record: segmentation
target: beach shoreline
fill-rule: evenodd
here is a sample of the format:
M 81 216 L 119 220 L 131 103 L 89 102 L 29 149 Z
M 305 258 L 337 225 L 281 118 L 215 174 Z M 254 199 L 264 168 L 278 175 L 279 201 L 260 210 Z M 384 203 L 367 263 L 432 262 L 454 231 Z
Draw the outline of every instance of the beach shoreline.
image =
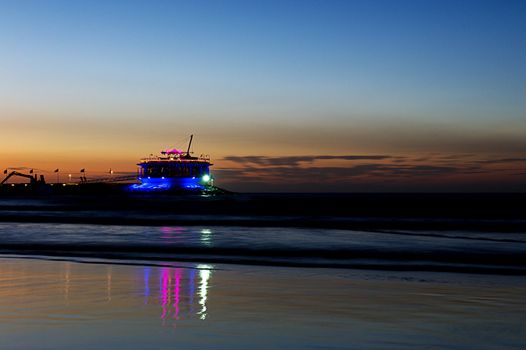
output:
M 52 260 L 2 257 L 0 268 L 2 279 L 0 286 L 0 335 L 3 347 L 11 349 L 91 349 L 111 345 L 133 349 L 153 349 L 175 344 L 187 348 L 245 348 L 266 349 L 274 347 L 301 349 L 306 347 L 343 349 L 351 347 L 404 349 L 413 347 L 432 347 L 438 344 L 449 349 L 476 347 L 481 349 L 516 348 L 526 345 L 522 312 L 526 282 L 524 278 L 465 274 L 397 272 L 247 266 L 223 264 L 182 263 L 117 265 L 105 260 L 89 261 Z

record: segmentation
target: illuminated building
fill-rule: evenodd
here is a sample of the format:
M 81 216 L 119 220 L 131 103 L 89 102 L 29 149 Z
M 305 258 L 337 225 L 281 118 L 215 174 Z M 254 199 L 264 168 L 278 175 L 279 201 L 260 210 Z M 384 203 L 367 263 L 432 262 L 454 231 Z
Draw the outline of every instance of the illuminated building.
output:
M 181 190 L 195 189 L 202 190 L 211 185 L 212 179 L 209 168 L 212 164 L 210 162 L 210 157 L 202 155 L 198 157 L 191 156 L 190 150 L 193 137 L 191 134 L 187 152 L 176 149 L 171 149 L 162 151 L 160 156 L 151 156 L 140 161 L 138 165 L 140 167 L 138 179 L 141 183 L 130 186 L 131 191 L 158 191 Z

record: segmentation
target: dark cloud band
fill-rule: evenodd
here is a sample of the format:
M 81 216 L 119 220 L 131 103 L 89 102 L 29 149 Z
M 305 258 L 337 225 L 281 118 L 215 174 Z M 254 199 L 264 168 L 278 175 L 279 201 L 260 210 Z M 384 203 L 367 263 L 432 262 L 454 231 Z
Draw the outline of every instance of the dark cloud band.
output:
M 268 165 L 279 166 L 293 166 L 298 165 L 301 163 L 311 163 L 317 160 L 345 160 L 349 161 L 358 160 L 383 160 L 391 158 L 391 156 L 385 155 L 309 155 L 305 156 L 291 156 L 277 157 L 255 156 L 228 156 L 223 159 L 224 160 L 242 164 Z

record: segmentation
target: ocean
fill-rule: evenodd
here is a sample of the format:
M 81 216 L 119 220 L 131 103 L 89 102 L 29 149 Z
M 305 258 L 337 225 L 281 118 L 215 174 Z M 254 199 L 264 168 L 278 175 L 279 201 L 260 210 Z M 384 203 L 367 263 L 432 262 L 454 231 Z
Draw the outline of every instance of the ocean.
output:
M 433 217 L 437 204 L 403 215 L 401 207 L 411 208 L 411 201 L 403 201 L 390 212 L 385 201 L 374 217 L 352 210 L 358 199 L 351 196 L 321 196 L 245 195 L 231 198 L 163 198 L 158 203 L 153 198 L 108 198 L 101 202 L 71 198 L 5 198 L 0 201 L 0 349 L 89 349 L 115 347 L 134 349 L 157 349 L 163 347 L 201 348 L 380 349 L 434 348 L 439 349 L 518 349 L 526 347 L 526 238 L 521 211 L 493 211 L 494 216 L 442 211 Z M 332 208 L 312 208 L 315 202 L 331 203 Z M 340 207 L 349 200 L 346 211 Z M 220 207 L 211 210 L 211 203 Z
M 378 230 L 374 231 L 362 231 L 335 229 L 276 227 L 210 226 L 140 226 L 5 222 L 0 224 L 0 252 L 4 254 L 52 256 L 161 261 L 180 261 L 275 266 L 376 269 L 387 270 L 438 271 L 526 275 L 526 233 L 499 232 Z

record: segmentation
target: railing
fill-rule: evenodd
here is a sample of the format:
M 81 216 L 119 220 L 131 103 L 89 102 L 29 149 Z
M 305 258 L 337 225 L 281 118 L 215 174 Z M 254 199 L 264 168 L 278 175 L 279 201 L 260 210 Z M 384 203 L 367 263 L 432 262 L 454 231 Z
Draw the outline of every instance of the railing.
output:
M 211 159 L 209 155 L 200 155 L 199 157 L 192 159 L 185 158 L 180 156 L 172 157 L 151 156 L 149 157 L 140 159 L 140 163 L 144 163 L 152 161 L 165 162 L 204 162 L 208 163 L 212 160 Z
M 83 181 L 79 182 L 82 184 L 93 183 L 106 183 L 119 182 L 126 181 L 137 180 L 137 176 L 135 175 L 129 175 L 125 176 L 115 176 L 104 178 L 96 178 Z

